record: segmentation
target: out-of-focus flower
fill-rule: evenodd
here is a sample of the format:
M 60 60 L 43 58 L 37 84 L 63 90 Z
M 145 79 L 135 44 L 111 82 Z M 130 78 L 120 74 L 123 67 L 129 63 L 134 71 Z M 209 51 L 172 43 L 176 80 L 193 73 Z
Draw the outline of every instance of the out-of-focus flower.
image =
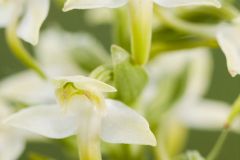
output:
M 90 155 L 93 151 L 96 156 L 100 155 L 99 146 L 100 136 L 105 142 L 116 143 L 145 144 L 146 145 L 156 145 L 156 140 L 149 128 L 148 122 L 144 118 L 134 111 L 130 109 L 125 105 L 118 101 L 103 98 L 103 92 L 114 92 L 116 89 L 100 81 L 86 77 L 80 76 L 72 76 L 70 77 L 62 77 L 55 79 L 56 90 L 56 94 L 59 105 L 43 105 L 31 107 L 23 110 L 9 117 L 6 121 L 7 124 L 34 132 L 50 138 L 64 138 L 76 134 L 79 139 L 79 145 L 82 158 L 86 156 L 94 156 Z
M 238 74 L 240 74 L 240 42 L 239 38 L 240 34 L 240 28 L 239 24 L 224 24 L 220 25 L 217 31 L 217 37 L 218 43 L 223 51 L 226 57 L 227 65 L 229 73 L 234 77 L 235 76 Z
M 3 160 L 15 160 L 20 156 L 23 151 L 25 147 L 25 137 L 23 133 L 19 130 L 5 125 L 1 122 L 12 113 L 11 109 L 4 101 L 0 100 L 0 159 Z
M 155 119 L 160 115 L 164 114 L 165 120 L 164 122 L 166 138 L 166 147 L 170 155 L 174 155 L 183 149 L 184 143 L 187 136 L 187 128 L 191 128 L 205 130 L 218 130 L 222 129 L 227 119 L 229 113 L 231 109 L 229 104 L 219 101 L 204 99 L 203 97 L 206 93 L 209 87 L 212 70 L 212 62 L 210 54 L 206 48 L 198 48 L 189 50 L 176 51 L 162 54 L 149 63 L 147 67 L 149 74 L 149 82 L 143 95 L 142 94 L 142 99 L 139 103 L 143 108 L 143 112 L 147 113 L 146 117 L 150 119 L 150 123 L 153 123 L 151 118 L 156 112 Z M 236 122 L 231 129 L 234 131 L 239 132 L 240 130 Z M 178 132 L 181 134 L 171 134 L 174 127 L 174 133 Z M 161 126 L 159 132 L 163 132 L 164 129 Z M 176 100 L 176 91 L 179 97 Z M 160 109 L 164 107 L 168 108 L 165 110 Z M 184 80 L 184 82 L 179 84 L 179 82 Z M 182 77 L 180 81 L 178 77 Z M 176 83 L 181 86 L 176 86 Z M 176 140 L 173 143 L 172 139 Z M 176 89 L 178 90 L 174 90 L 174 85 Z M 172 105 L 170 106 L 163 106 L 165 105 Z M 167 103 L 169 102 L 175 102 L 173 103 Z M 164 111 L 164 113 L 160 112 Z
M 221 129 L 224 125 L 227 119 L 229 113 L 231 109 L 230 105 L 220 101 L 208 100 L 203 98 L 207 91 L 210 83 L 211 73 L 211 68 L 212 64 L 210 54 L 207 49 L 200 48 L 198 49 L 179 51 L 173 53 L 165 54 L 156 59 L 150 66 L 150 75 L 155 79 L 152 88 L 156 85 L 157 80 L 163 76 L 169 74 L 176 74 L 182 70 L 186 67 L 190 68 L 189 69 L 189 74 L 186 79 L 187 82 L 182 96 L 176 103 L 172 109 L 170 114 L 174 115 L 174 118 L 178 119 L 184 123 L 187 127 L 200 129 L 211 130 L 216 130 Z M 240 129 L 237 124 L 233 125 L 233 131 L 239 131 Z M 157 68 L 165 67 L 163 70 L 157 72 Z M 170 66 L 165 64 L 171 64 Z
M 19 1 L 11 0 L 1 0 L 0 3 L 0 27 L 5 27 L 9 25 L 9 24 L 12 19 L 21 19 L 19 18 L 23 16 L 23 17 L 20 23 L 17 28 L 17 33 L 20 38 L 34 45 L 36 45 L 38 41 L 39 35 L 39 31 L 42 24 L 46 18 L 48 14 L 49 8 L 49 0 L 41 0 L 43 1 L 35 0 L 17 0 Z

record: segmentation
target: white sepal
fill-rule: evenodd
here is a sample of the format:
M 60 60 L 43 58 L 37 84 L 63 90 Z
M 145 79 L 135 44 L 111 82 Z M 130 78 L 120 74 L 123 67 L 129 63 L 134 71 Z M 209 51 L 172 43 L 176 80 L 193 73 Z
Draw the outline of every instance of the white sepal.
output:
M 46 105 L 44 106 L 35 106 L 24 109 L 12 115 L 8 118 L 6 119 L 5 123 L 12 126 L 23 129 L 51 138 L 62 138 L 67 137 L 72 135 L 76 133 L 77 127 L 77 119 L 76 114 L 75 114 L 71 112 L 63 112 L 58 105 Z

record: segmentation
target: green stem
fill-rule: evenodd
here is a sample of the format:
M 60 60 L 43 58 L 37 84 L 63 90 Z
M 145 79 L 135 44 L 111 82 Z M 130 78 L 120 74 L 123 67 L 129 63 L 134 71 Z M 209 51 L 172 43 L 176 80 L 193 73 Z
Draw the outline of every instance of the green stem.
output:
M 228 135 L 229 131 L 228 129 L 224 129 L 218 139 L 215 145 L 208 155 L 206 159 L 207 160 L 215 160 L 219 154 L 219 152 L 220 152 L 223 145 Z
M 37 63 L 29 53 L 24 47 L 20 40 L 18 39 L 16 31 L 19 17 L 20 12 L 21 13 L 19 8 L 21 8 L 16 3 L 15 12 L 12 17 L 10 22 L 6 29 L 6 38 L 9 46 L 12 51 L 12 52 L 18 59 L 22 61 L 23 65 L 24 64 L 35 71 L 38 75 L 44 79 L 48 79 L 47 78 L 45 74 L 38 65 Z
M 239 116 L 240 112 L 240 94 L 237 99 L 235 101 L 232 107 L 232 109 L 228 117 L 228 119 L 225 125 L 227 127 L 231 126 L 235 119 Z
M 153 6 L 153 1 L 151 0 L 130 0 L 128 4 L 129 4 L 130 19 L 131 31 L 131 46 L 132 56 L 135 64 L 142 65 L 146 64 L 148 60 L 150 52 L 151 44 L 152 30 L 152 26 Z
M 164 52 L 178 50 L 185 49 L 189 49 L 199 47 L 205 47 L 216 48 L 218 45 L 215 39 L 210 39 L 206 40 L 199 40 L 193 41 L 195 40 L 190 41 L 176 42 L 168 43 L 154 42 L 152 45 L 151 54 L 150 59 L 152 59 L 158 55 Z

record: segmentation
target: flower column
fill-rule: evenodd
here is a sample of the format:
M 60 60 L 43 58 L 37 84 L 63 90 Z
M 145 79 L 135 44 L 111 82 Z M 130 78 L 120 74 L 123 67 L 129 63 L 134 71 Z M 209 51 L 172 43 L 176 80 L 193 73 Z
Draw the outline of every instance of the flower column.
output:
M 151 0 L 129 0 L 129 7 L 131 26 L 131 41 L 132 55 L 134 60 L 136 64 L 142 65 L 146 63 L 148 59 L 150 51 L 151 45 L 152 26 L 153 6 L 153 1 Z

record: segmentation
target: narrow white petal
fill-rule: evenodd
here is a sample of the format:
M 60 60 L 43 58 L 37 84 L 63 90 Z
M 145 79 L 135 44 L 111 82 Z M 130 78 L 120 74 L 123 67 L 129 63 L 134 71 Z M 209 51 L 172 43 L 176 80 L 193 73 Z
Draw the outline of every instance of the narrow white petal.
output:
M 17 134 L 17 132 L 8 132 L 5 130 L 1 130 L 0 135 L 0 159 L 3 160 L 16 160 L 20 156 L 23 151 L 25 147 L 25 142 L 22 136 Z
M 62 138 L 74 135 L 78 127 L 77 126 L 77 118 L 76 113 L 72 112 L 63 112 L 58 105 L 48 105 L 44 106 L 36 106 L 25 109 L 19 112 L 14 114 L 8 118 L 5 122 L 9 125 L 19 128 L 25 129 L 32 132 L 51 138 Z
M 70 82 L 74 83 L 75 86 L 81 89 L 85 89 L 83 88 L 90 89 L 94 89 L 101 92 L 115 92 L 116 90 L 115 88 L 101 81 L 91 78 L 83 76 L 67 76 L 65 77 L 59 77 L 54 79 L 54 83 L 58 86 L 60 86 L 66 83 L 66 82 Z
M 40 0 L 42 1 L 36 0 L 28 0 L 27 9 L 23 19 L 20 24 L 17 33 L 18 31 L 18 36 L 22 38 L 24 40 L 34 45 L 35 45 L 38 43 L 40 28 L 46 18 L 48 14 L 49 8 L 50 3 L 49 0 Z
M 174 7 L 185 6 L 200 5 L 214 6 L 215 7 L 220 8 L 221 6 L 220 2 L 217 0 L 155 0 L 153 1 L 161 6 L 168 7 Z
M 239 41 L 240 33 L 240 27 L 231 25 L 223 24 L 218 28 L 217 37 L 218 42 L 226 57 L 227 65 L 229 72 L 233 77 L 240 73 L 240 39 Z
M 139 114 L 122 103 L 117 101 L 111 100 L 106 100 L 107 108 L 107 112 L 105 116 L 104 118 L 103 116 L 102 127 L 101 136 L 104 141 L 112 143 L 117 143 L 136 144 L 151 145 L 155 146 L 156 144 L 156 140 L 154 136 L 149 127 L 149 125 L 147 121 Z
M 68 11 L 74 9 L 85 9 L 100 8 L 104 7 L 109 8 L 115 8 L 120 7 L 126 4 L 128 0 L 67 0 L 64 6 L 63 11 Z
M 226 121 L 231 108 L 228 104 L 222 102 L 216 101 L 205 100 L 191 101 L 190 102 L 189 100 L 184 102 L 177 108 L 175 116 L 179 117 L 185 124 L 187 126 L 192 128 L 201 129 L 211 130 L 222 129 Z

